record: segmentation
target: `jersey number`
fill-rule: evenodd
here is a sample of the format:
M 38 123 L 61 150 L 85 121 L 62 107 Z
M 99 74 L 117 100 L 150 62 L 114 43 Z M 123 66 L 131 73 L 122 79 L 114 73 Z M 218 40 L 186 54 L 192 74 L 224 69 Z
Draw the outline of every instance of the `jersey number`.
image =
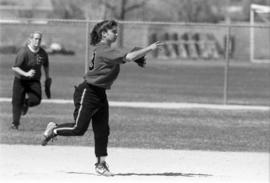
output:
M 89 70 L 92 70 L 94 67 L 95 53 L 95 51 L 92 56 L 91 62 L 89 66 Z

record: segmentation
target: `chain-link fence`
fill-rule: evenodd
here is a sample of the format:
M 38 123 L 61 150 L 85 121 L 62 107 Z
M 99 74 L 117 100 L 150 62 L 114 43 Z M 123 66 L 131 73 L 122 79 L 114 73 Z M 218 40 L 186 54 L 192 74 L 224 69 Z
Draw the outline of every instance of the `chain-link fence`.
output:
M 251 64 L 250 59 L 250 44 L 252 43 L 255 49 L 255 56 L 260 59 L 266 60 L 270 60 L 270 26 L 260 24 L 254 26 L 254 35 L 251 41 L 250 30 L 249 24 L 206 24 L 184 23 L 148 22 L 130 22 L 120 21 L 119 39 L 116 45 L 131 48 L 135 46 L 143 47 L 155 41 L 162 41 L 166 43 L 162 50 L 153 52 L 148 58 L 156 68 L 166 65 L 174 67 L 178 64 L 179 72 L 183 72 L 184 76 L 166 70 L 166 74 L 170 76 L 170 81 L 159 80 L 171 84 L 164 86 L 169 92 L 163 97 L 163 101 L 194 102 L 223 103 L 223 104 L 232 103 L 259 104 L 268 105 L 270 86 L 268 79 L 269 75 L 269 69 L 263 64 Z M 91 52 L 92 48 L 89 44 L 89 35 L 91 30 L 97 21 L 73 20 L 46 20 L 25 19 L 21 20 L 2 20 L 0 32 L 1 37 L 0 44 L 2 73 L 4 60 L 9 60 L 9 64 L 14 62 L 16 52 L 20 47 L 24 45 L 29 35 L 33 31 L 38 30 L 44 32 L 43 42 L 43 46 L 49 53 L 52 64 L 58 64 L 62 66 L 58 67 L 53 67 L 51 72 L 56 76 L 60 75 L 66 79 L 58 82 L 55 76 L 55 83 L 60 82 L 64 86 L 60 88 L 55 88 L 56 97 L 61 97 L 66 93 L 69 98 L 71 94 L 68 89 L 72 85 L 81 79 L 83 72 L 87 71 L 89 58 L 91 58 Z M 9 91 L 4 88 L 9 86 L 1 83 L 1 97 L 10 96 Z M 72 65 L 71 70 L 65 70 L 67 65 Z M 112 94 L 113 98 L 120 89 L 116 90 Z M 162 74 L 156 72 L 157 78 Z

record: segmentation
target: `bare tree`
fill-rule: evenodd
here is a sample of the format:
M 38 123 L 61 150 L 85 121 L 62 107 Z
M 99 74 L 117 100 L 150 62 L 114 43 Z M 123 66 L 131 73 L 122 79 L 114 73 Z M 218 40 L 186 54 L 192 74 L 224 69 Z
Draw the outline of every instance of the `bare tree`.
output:
M 180 9 L 178 13 L 178 16 L 180 21 L 191 22 L 216 22 L 221 18 L 220 15 L 214 12 L 213 11 L 214 1 L 204 0 L 185 0 L 181 1 L 181 5 L 182 4 Z
M 110 1 L 106 0 L 103 0 L 102 2 L 105 7 L 104 19 L 108 17 L 112 17 L 119 20 L 126 20 L 127 18 L 127 14 L 135 10 L 137 10 L 144 7 L 145 3 L 146 3 L 145 0 L 138 1 L 130 0 L 114 0 Z M 119 38 L 119 42 L 118 43 L 121 48 L 123 45 L 123 32 L 124 26 L 120 25 L 120 29 L 118 34 Z
M 102 3 L 105 7 L 106 8 L 106 12 L 110 11 L 111 16 L 119 20 L 126 20 L 126 15 L 132 11 L 136 10 L 137 9 L 143 8 L 145 4 L 145 0 L 136 1 L 132 0 L 113 0 L 109 1 L 107 0 L 103 0 Z M 105 16 L 104 18 L 106 18 Z

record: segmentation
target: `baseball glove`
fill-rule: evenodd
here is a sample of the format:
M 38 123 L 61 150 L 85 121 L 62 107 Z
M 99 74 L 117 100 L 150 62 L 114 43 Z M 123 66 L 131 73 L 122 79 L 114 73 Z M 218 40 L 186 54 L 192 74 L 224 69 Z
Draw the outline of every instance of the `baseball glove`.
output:
M 146 65 L 146 61 L 145 56 L 142 57 L 135 60 L 133 61 L 140 67 L 144 67 Z M 135 51 L 143 48 L 138 47 L 135 47 L 130 51 Z
M 48 99 L 52 98 L 51 97 L 51 89 L 52 79 L 51 78 L 47 78 L 45 81 L 45 94 Z
M 141 57 L 141 58 L 135 60 L 134 62 L 137 63 L 138 66 L 143 67 L 146 65 L 146 61 L 145 57 Z

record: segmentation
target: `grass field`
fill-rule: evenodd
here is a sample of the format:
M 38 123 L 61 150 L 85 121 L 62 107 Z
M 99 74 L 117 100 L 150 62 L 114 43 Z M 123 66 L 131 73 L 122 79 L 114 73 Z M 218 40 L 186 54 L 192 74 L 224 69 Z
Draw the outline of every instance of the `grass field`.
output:
M 186 110 L 143 109 L 112 107 L 110 111 L 110 123 L 111 129 L 110 146 L 115 147 L 128 147 L 162 149 L 178 149 L 201 150 L 228 151 L 250 151 L 267 152 L 269 149 L 269 111 L 238 111 L 194 110 L 190 109 Z M 49 121 L 61 122 L 71 122 L 73 106 L 65 104 L 43 104 L 36 108 L 30 109 L 29 113 L 22 120 L 21 130 L 15 133 L 9 129 L 11 117 L 11 110 L 10 106 L 6 107 L 8 103 L 1 103 L 1 136 L 0 143 L 9 144 L 39 144 L 44 129 Z M 53 144 L 57 145 L 74 145 L 93 146 L 93 133 L 90 126 L 85 136 L 68 138 L 58 137 L 58 141 Z
M 265 152 L 269 150 L 269 111 L 229 111 L 196 109 L 174 110 L 129 108 L 112 107 L 110 113 L 111 135 L 110 146 L 119 147 L 158 148 L 210 150 L 225 151 L 261 151 Z M 108 91 L 109 100 L 118 101 L 177 102 L 219 103 L 223 103 L 223 74 L 224 64 L 220 63 L 192 63 L 194 64 L 160 61 L 150 61 L 145 69 L 140 69 L 135 64 L 123 65 L 119 78 L 113 86 L 112 90 Z M 21 129 L 18 133 L 14 133 L 8 129 L 11 118 L 11 105 L 7 103 L 1 103 L 1 118 L 1 143 L 16 144 L 39 144 L 40 136 L 48 121 L 65 122 L 72 122 L 73 105 L 53 104 L 43 104 L 30 110 L 28 115 L 22 118 L 22 124 Z M 232 64 L 229 73 L 229 103 L 263 105 L 269 105 L 270 92 L 269 73 L 269 65 L 239 64 Z M 73 86 L 82 80 L 82 74 L 84 70 L 83 58 L 77 57 L 51 56 L 51 74 L 53 78 L 52 98 L 65 99 L 72 99 Z M 0 97 L 10 97 L 13 77 L 10 68 L 14 61 L 14 55 L 1 55 L 0 78 L 1 82 L 0 89 Z M 84 137 L 64 138 L 59 137 L 58 145 L 93 145 L 93 135 L 90 129 Z
M 108 92 L 109 100 L 122 101 L 179 102 L 214 103 L 223 104 L 224 80 L 224 64 L 222 61 L 210 62 L 199 62 L 183 63 L 180 61 L 162 61 L 150 60 L 146 68 L 142 69 L 133 64 L 129 64 L 123 65 L 119 78 Z M 269 79 L 270 69 L 269 64 L 236 64 L 232 63 L 229 70 L 228 87 L 228 104 L 235 104 L 260 105 L 269 105 L 270 92 L 270 84 Z M 82 76 L 84 72 L 84 54 L 72 56 L 51 56 L 51 74 L 53 78 L 52 94 L 53 98 L 68 99 L 72 99 L 73 90 L 73 86 L 82 81 Z M 15 59 L 15 55 L 0 55 L 0 79 L 1 83 L 0 88 L 0 97 L 11 97 L 11 90 L 13 77 L 11 67 Z

